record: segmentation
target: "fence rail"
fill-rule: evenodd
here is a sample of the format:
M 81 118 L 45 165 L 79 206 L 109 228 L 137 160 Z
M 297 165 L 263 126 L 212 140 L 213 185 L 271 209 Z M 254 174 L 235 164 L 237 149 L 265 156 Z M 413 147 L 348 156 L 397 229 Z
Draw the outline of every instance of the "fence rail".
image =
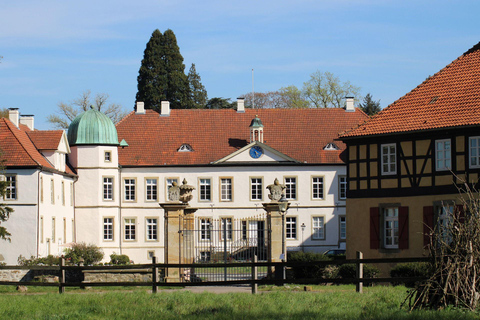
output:
M 0 266 L 0 271 L 5 270 L 26 270 L 55 271 L 59 276 L 59 281 L 54 283 L 31 281 L 0 281 L 0 285 L 29 286 L 53 286 L 59 288 L 59 293 L 63 293 L 66 287 L 84 287 L 121 286 L 139 286 L 152 287 L 152 292 L 157 292 L 157 287 L 219 286 L 238 285 L 251 285 L 252 293 L 256 293 L 258 285 L 265 285 L 269 284 L 282 285 L 286 283 L 299 284 L 324 284 L 328 283 L 339 284 L 351 283 L 357 286 L 357 292 L 362 292 L 363 284 L 374 283 L 411 282 L 425 280 L 425 278 L 416 277 L 396 278 L 387 277 L 381 278 L 363 278 L 363 264 L 422 262 L 432 262 L 432 257 L 408 258 L 363 259 L 360 252 L 356 259 L 309 262 L 257 262 L 255 258 L 248 262 L 224 263 L 201 263 L 171 264 L 157 263 L 154 256 L 151 264 L 145 264 L 114 266 L 74 266 L 66 265 L 63 258 L 59 266 Z M 243 268 L 241 279 L 233 277 L 229 280 L 224 279 L 220 281 L 206 279 L 202 281 L 167 282 L 158 278 L 159 270 L 177 268 L 181 270 L 192 270 L 205 268 L 216 269 L 223 274 L 227 269 L 236 270 Z M 287 268 L 338 265 L 344 264 L 356 264 L 356 277 L 349 279 L 336 278 L 332 279 L 315 278 L 303 279 L 285 279 L 285 272 Z M 66 272 L 72 271 L 83 272 L 95 271 L 99 272 L 120 270 L 124 273 L 134 273 L 140 269 L 151 275 L 151 281 L 124 282 L 126 281 L 92 282 L 66 281 Z M 260 267 L 267 271 L 262 278 L 258 277 Z

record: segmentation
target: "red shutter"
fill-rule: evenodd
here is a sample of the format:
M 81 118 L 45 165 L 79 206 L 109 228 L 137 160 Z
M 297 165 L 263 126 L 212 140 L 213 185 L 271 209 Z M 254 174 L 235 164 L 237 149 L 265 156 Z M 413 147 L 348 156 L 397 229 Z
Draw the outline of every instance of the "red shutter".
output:
M 370 210 L 370 249 L 379 249 L 380 245 L 380 228 L 379 230 L 380 217 L 379 208 L 377 207 L 371 207 Z
M 430 236 L 432 232 L 433 234 L 434 224 L 434 207 L 432 206 L 426 206 L 424 207 L 423 208 L 423 223 L 424 245 L 425 247 L 429 245 L 430 245 Z
M 399 210 L 399 249 L 408 249 L 409 229 L 409 221 L 408 216 L 409 212 L 408 207 L 400 207 Z

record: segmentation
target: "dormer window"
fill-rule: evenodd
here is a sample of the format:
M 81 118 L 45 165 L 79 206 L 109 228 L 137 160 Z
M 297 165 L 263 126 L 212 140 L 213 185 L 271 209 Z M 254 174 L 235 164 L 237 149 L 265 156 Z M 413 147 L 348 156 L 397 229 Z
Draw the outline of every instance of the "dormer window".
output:
M 189 152 L 193 151 L 192 147 L 188 144 L 184 144 L 182 145 L 181 145 L 179 149 L 176 151 L 181 152 Z
M 329 143 L 322 149 L 327 150 L 339 150 L 338 146 L 333 143 Z

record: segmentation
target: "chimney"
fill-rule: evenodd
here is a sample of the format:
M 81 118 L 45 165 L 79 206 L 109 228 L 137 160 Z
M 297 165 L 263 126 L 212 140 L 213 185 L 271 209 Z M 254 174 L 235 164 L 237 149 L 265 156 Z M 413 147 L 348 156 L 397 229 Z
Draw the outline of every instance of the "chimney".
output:
M 9 119 L 18 129 L 19 123 L 19 113 L 18 108 L 10 108 L 7 110 L 9 110 L 8 115 L 9 115 Z
M 243 113 L 245 112 L 244 99 L 243 97 L 239 97 L 238 99 L 237 97 L 237 113 Z
M 354 112 L 355 110 L 354 101 L 354 97 L 346 97 L 345 100 L 346 98 L 345 110 L 348 112 Z
M 136 102 L 136 114 L 145 114 L 144 102 Z
M 163 116 L 169 116 L 170 114 L 170 102 L 168 101 L 161 101 L 161 111 L 160 115 Z
M 20 124 L 25 125 L 31 130 L 34 130 L 34 115 L 21 115 L 20 120 Z

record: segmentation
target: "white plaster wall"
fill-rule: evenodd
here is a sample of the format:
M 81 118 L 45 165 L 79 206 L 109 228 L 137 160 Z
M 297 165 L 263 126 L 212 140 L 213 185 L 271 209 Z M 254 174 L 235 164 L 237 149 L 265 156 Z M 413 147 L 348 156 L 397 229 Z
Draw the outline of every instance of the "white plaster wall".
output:
M 250 149 L 248 149 L 227 160 L 229 161 L 226 162 L 247 162 L 251 163 L 260 162 L 284 161 L 285 161 L 285 159 L 276 154 L 273 153 L 263 148 L 264 154 L 259 157 L 260 158 L 254 159 L 249 155 Z
M 76 168 L 82 168 L 86 167 L 91 168 L 118 168 L 118 151 L 116 146 L 71 146 L 71 153 L 69 156 L 69 160 L 72 165 Z M 106 151 L 111 151 L 111 161 L 106 162 L 104 156 Z

